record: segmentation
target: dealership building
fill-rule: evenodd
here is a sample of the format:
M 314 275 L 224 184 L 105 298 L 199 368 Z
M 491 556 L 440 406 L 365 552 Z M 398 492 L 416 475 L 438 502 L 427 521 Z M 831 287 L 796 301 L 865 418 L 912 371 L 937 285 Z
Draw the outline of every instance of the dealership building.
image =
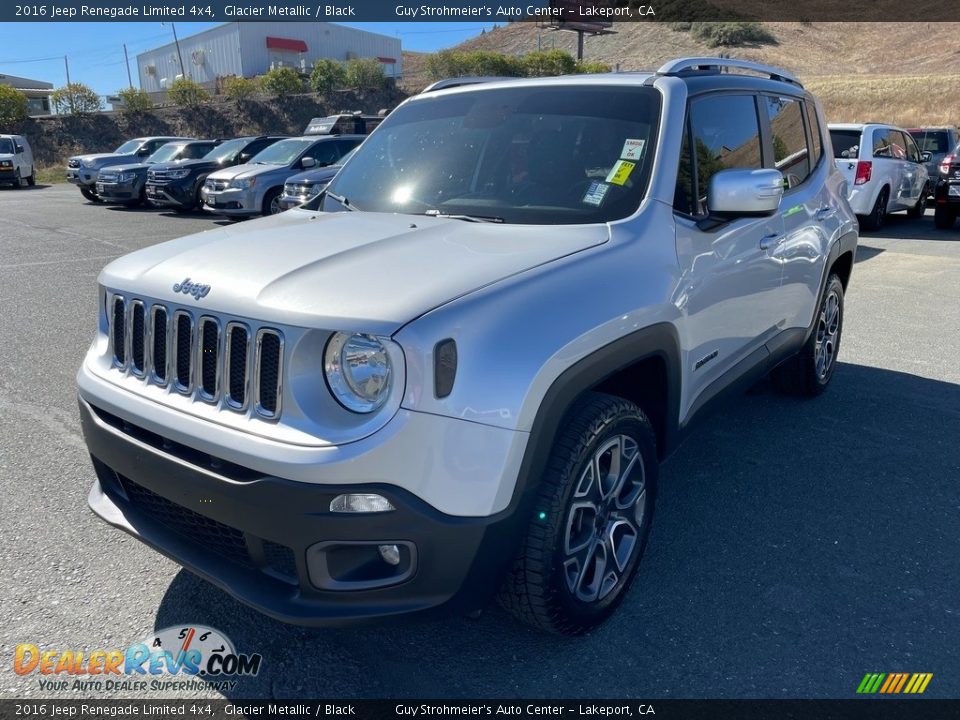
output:
M 257 22 L 224 24 L 179 40 L 179 46 L 173 42 L 138 55 L 137 64 L 141 89 L 150 92 L 162 92 L 178 77 L 182 75 L 213 88 L 218 78 L 229 76 L 253 77 L 262 74 L 275 67 L 290 67 L 308 73 L 316 59 L 327 58 L 342 61 L 357 58 L 374 58 L 382 64 L 387 77 L 398 78 L 402 76 L 401 39 L 331 23 Z

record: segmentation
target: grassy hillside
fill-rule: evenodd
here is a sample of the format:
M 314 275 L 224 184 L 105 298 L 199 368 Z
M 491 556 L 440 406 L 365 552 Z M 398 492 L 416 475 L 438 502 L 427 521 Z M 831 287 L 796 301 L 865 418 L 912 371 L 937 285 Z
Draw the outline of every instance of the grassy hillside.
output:
M 667 23 L 618 23 L 615 34 L 585 39 L 585 60 L 604 62 L 621 70 L 653 70 L 669 59 L 684 56 L 713 56 L 722 51 L 732 56 L 777 65 L 795 73 L 822 99 L 829 119 L 838 121 L 881 120 L 907 125 L 960 124 L 960 23 L 798 23 L 770 22 L 761 24 L 778 39 L 775 45 L 733 48 L 710 48 L 687 32 L 674 31 Z M 576 53 L 576 34 L 552 31 L 527 22 L 509 24 L 460 44 L 458 50 L 489 50 L 514 55 L 555 47 Z M 405 53 L 405 87 L 416 92 L 431 81 L 424 68 L 426 55 Z

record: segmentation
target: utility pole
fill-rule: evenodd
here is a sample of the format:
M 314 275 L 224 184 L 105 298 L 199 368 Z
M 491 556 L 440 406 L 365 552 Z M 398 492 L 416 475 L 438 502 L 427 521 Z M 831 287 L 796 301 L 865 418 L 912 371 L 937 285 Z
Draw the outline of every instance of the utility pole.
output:
M 71 115 L 74 113 L 73 93 L 71 88 L 69 87 L 71 84 L 69 70 L 68 58 L 65 54 L 64 59 L 67 83 L 68 101 Z
M 124 42 L 123 47 L 128 77 L 128 87 L 132 88 L 132 78 L 130 68 L 128 53 L 126 44 Z
M 179 41 L 177 36 L 175 27 L 175 23 L 171 22 L 171 26 L 172 28 L 176 46 L 182 76 L 186 77 L 186 73 L 184 67 Z

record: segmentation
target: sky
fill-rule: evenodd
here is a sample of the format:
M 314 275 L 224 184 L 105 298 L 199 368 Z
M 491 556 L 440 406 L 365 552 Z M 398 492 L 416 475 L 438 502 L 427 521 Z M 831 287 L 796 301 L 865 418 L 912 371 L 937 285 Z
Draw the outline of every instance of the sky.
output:
M 128 85 L 123 45 L 127 45 L 133 84 L 138 85 L 136 54 L 173 41 L 172 30 L 169 23 L 150 22 L 48 23 L 0 23 L 0 73 L 47 81 L 58 87 L 66 83 L 65 54 L 68 58 L 71 81 L 85 83 L 101 95 L 112 94 Z M 433 51 L 454 45 L 478 34 L 493 24 L 474 23 L 411 22 L 377 23 L 342 23 L 347 25 L 401 38 L 403 50 Z M 176 32 L 181 39 L 221 23 L 176 22 Z

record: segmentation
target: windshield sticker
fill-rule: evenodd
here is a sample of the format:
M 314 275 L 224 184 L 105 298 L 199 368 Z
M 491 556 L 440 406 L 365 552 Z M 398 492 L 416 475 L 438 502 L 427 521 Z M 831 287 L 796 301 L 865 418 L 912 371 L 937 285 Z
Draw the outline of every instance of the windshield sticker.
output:
M 634 162 L 623 160 L 618 160 L 605 178 L 606 182 L 621 186 L 625 184 L 629 178 L 631 173 L 636 165 Z
M 645 140 L 641 139 L 626 139 L 620 157 L 625 160 L 637 160 L 641 159 L 645 145 Z
M 583 203 L 599 207 L 601 204 L 610 186 L 608 184 L 597 181 L 592 181 L 582 200 Z

